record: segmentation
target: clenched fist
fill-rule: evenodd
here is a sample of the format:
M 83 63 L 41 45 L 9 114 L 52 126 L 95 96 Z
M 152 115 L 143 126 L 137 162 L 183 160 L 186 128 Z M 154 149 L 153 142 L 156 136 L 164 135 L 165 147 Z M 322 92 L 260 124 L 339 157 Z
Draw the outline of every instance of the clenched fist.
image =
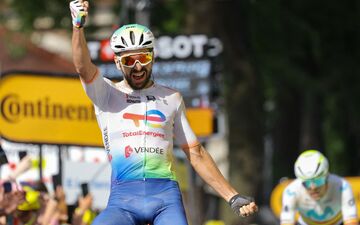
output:
M 89 5 L 88 1 L 79 0 L 75 0 L 70 2 L 70 5 L 69 5 L 72 17 L 72 22 L 74 27 L 79 28 L 83 27 L 85 23 L 86 19 L 87 14 L 88 16 L 88 11 Z
M 243 196 L 237 194 L 230 199 L 229 203 L 234 212 L 238 215 L 244 217 L 251 215 L 258 211 L 258 208 L 254 201 L 251 197 Z

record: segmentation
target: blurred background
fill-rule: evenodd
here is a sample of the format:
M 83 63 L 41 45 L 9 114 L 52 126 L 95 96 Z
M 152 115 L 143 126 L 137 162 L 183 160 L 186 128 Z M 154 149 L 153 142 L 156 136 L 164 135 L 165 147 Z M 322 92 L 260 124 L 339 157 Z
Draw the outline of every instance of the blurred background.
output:
M 90 13 L 85 29 L 92 58 L 106 76 L 115 81 L 122 79 L 112 62 L 113 57 L 108 40 L 114 30 L 123 24 L 138 23 L 148 26 L 154 33 L 157 39 L 155 51 L 156 57 L 153 73 L 155 81 L 178 89 L 184 96 L 191 125 L 224 174 L 240 193 L 254 196 L 261 209 L 257 216 L 244 220 L 235 217 L 226 203 L 204 184 L 188 165 L 182 152 L 175 148 L 179 179 L 183 193 L 190 223 L 196 225 L 278 224 L 276 212 L 280 206 L 280 194 L 274 195 L 274 189 L 284 180 L 294 178 L 293 165 L 298 155 L 305 149 L 318 149 L 329 158 L 331 172 L 347 177 L 360 176 L 360 67 L 360 2 L 356 0 L 343 1 L 325 0 L 313 1 L 203 0 L 94 0 L 90 2 Z M 31 155 L 36 162 L 25 172 L 18 176 L 19 182 L 42 179 L 50 188 L 53 182 L 52 176 L 58 175 L 65 190 L 68 206 L 73 205 L 80 191 L 80 183 L 87 182 L 95 197 L 94 207 L 101 211 L 106 204 L 110 174 L 105 152 L 101 147 L 101 138 L 89 101 L 83 92 L 71 61 L 71 37 L 72 27 L 68 0 L 2 0 L 0 4 L 0 79 L 1 115 L 0 122 L 1 146 L 9 161 L 1 166 L 1 178 L 6 177 L 21 160 L 20 154 Z

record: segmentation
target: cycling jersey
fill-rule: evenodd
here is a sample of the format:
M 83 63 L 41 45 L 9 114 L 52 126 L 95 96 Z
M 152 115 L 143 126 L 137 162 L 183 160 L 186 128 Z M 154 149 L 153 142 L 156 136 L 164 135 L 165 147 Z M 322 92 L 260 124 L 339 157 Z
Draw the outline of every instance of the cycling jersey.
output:
M 302 184 L 302 180 L 297 179 L 290 183 L 285 189 L 283 193 L 282 206 L 282 211 L 280 217 L 280 221 L 282 225 L 289 224 L 295 224 L 295 215 L 297 210 L 300 216 L 298 222 L 301 225 L 338 225 L 343 222 L 358 221 L 357 212 L 355 201 L 351 187 L 346 180 L 331 173 L 328 178 L 328 189 L 324 196 L 319 200 L 312 199 Z
M 173 180 L 177 180 L 173 168 L 173 158 L 172 153 L 174 136 L 178 145 L 184 148 L 192 147 L 199 144 L 195 135 L 190 127 L 185 115 L 185 107 L 182 97 L 179 92 L 163 86 L 155 84 L 148 88 L 139 90 L 133 90 L 123 81 L 118 83 L 114 83 L 98 74 L 90 83 L 82 82 L 86 92 L 92 101 L 95 107 L 95 112 L 99 126 L 102 132 L 103 140 L 112 168 L 112 181 L 134 180 L 145 178 L 167 178 Z

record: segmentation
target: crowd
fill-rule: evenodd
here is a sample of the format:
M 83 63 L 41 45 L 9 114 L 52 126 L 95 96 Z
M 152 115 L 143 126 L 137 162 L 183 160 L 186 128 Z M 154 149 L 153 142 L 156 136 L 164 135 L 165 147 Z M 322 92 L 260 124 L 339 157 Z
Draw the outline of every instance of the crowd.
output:
M 51 196 L 43 182 L 25 183 L 18 184 L 16 181 L 5 181 L 0 186 L 0 224 L 3 225 L 79 225 L 90 225 L 97 214 L 92 208 L 92 203 L 93 199 L 91 194 L 79 197 L 75 210 L 70 211 L 65 201 L 65 194 L 61 185 L 57 185 L 55 192 Z
M 45 185 L 42 181 L 30 182 L 18 182 L 17 177 L 31 168 L 32 160 L 29 155 L 21 159 L 15 170 L 10 173 L 7 178 L 0 181 L 0 225 L 84 225 L 90 225 L 97 214 L 92 208 L 92 203 L 93 199 L 91 193 L 79 196 L 77 203 L 75 207 L 68 206 L 65 201 L 65 193 L 61 184 L 59 184 L 53 180 L 54 186 L 54 190 L 51 194 Z M 6 159 L 3 164 L 7 163 Z

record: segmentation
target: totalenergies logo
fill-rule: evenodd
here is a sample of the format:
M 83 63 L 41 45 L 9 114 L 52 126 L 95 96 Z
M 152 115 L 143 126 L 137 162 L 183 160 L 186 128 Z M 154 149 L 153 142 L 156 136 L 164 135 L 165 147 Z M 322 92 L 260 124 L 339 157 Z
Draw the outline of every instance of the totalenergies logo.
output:
M 148 110 L 145 115 L 136 114 L 130 113 L 125 113 L 123 116 L 124 119 L 128 119 L 133 120 L 134 123 L 136 127 L 139 127 L 140 125 L 140 121 L 144 121 L 144 124 L 149 127 L 154 128 L 162 128 L 163 126 L 162 121 L 163 123 L 166 119 L 165 115 L 161 112 L 158 110 Z M 152 123 L 152 122 L 156 122 L 157 123 Z

